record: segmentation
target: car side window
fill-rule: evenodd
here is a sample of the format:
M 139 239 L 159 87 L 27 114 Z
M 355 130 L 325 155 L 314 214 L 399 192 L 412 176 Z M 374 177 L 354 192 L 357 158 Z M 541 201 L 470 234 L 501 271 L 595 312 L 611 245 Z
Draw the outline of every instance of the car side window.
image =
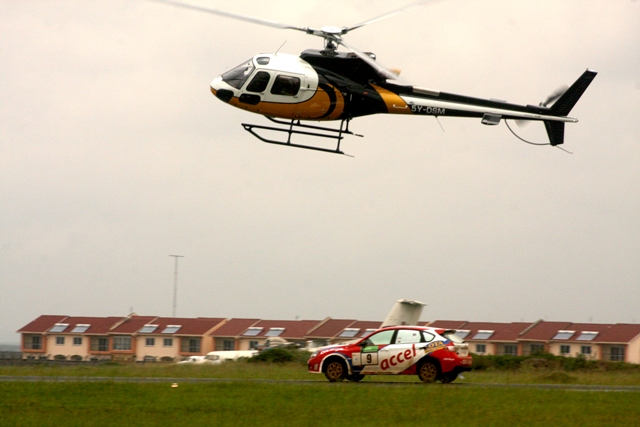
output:
M 368 344 L 373 345 L 385 345 L 390 344 L 393 337 L 395 330 L 385 330 L 387 331 L 382 331 L 373 335 L 368 338 Z
M 278 75 L 271 89 L 271 93 L 275 95 L 295 96 L 298 92 L 300 88 L 301 82 L 299 78 L 291 76 L 282 75 Z
M 424 338 L 423 342 L 431 342 L 435 337 L 434 335 L 428 332 L 424 331 L 422 331 L 423 337 Z
M 395 343 L 398 344 L 417 343 L 421 342 L 422 338 L 420 331 L 414 330 L 399 330 L 396 337 Z
M 250 92 L 264 92 L 266 89 L 270 79 L 270 74 L 264 71 L 260 71 L 256 73 L 256 74 L 248 85 L 246 90 Z

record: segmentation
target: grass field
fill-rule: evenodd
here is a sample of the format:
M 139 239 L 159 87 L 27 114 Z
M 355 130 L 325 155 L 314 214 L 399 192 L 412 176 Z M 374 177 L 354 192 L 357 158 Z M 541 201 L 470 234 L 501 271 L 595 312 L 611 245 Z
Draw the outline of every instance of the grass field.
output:
M 607 393 L 609 392 L 463 387 L 452 385 L 376 385 L 364 383 L 272 384 L 242 382 L 182 384 L 176 389 L 167 384 L 56 382 L 0 382 L 0 424 L 4 426 L 198 426 L 202 425 L 225 426 L 272 426 L 293 425 L 346 426 L 368 424 L 389 425 L 511 426 L 515 425 L 548 426 L 572 426 L 637 425 L 640 418 L 640 394 L 636 392 Z
M 0 376 L 61 376 L 126 377 L 183 378 L 211 378 L 295 380 L 309 380 L 326 381 L 324 376 L 310 374 L 302 363 L 287 363 L 271 364 L 238 362 L 219 365 L 136 364 L 99 364 L 71 365 L 47 364 L 0 366 Z M 455 383 L 520 384 L 566 384 L 591 385 L 640 386 L 640 369 L 615 371 L 599 370 L 582 370 L 568 371 L 560 369 L 488 369 L 477 370 L 464 374 L 464 379 L 458 379 Z M 362 382 L 419 382 L 417 376 L 367 376 Z
M 419 383 L 415 377 L 368 377 L 361 383 L 329 383 L 321 376 L 308 374 L 299 363 L 277 364 L 228 363 L 220 366 L 146 365 L 100 365 L 70 366 L 48 365 L 0 367 L 0 376 L 91 377 L 123 378 L 148 377 L 167 379 L 158 383 L 126 383 L 107 380 L 102 382 L 73 381 L 61 382 L 0 381 L 0 426 L 191 426 L 280 426 L 284 425 L 343 426 L 368 424 L 391 425 L 507 426 L 520 425 L 543 426 L 569 426 L 640 425 L 640 391 L 613 392 L 590 390 L 487 387 L 478 384 L 549 384 L 640 385 L 640 372 L 568 372 L 553 370 L 483 371 L 466 373 L 465 379 L 449 385 Z M 175 378 L 234 378 L 229 382 L 197 383 L 177 380 L 179 387 L 170 387 Z M 279 380 L 318 380 L 314 382 L 293 383 L 279 382 L 270 383 L 249 381 L 256 378 Z

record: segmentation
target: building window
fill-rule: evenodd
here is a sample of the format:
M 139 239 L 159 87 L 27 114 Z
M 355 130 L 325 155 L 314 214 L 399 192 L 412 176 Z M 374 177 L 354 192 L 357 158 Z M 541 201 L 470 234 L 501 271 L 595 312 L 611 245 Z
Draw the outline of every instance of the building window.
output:
M 505 345 L 504 348 L 504 355 L 515 356 L 517 356 L 517 345 Z
M 598 332 L 582 331 L 580 335 L 576 338 L 576 340 L 583 341 L 592 341 L 598 334 Z
M 563 355 L 569 355 L 571 351 L 571 349 L 570 345 L 561 345 L 560 348 L 560 354 Z
M 173 334 L 177 332 L 181 327 L 181 325 L 169 325 L 160 333 L 167 334 Z
M 576 331 L 564 330 L 559 330 L 555 336 L 551 339 L 558 340 L 567 340 L 571 338 L 575 332 Z
M 259 343 L 260 342 L 252 340 L 250 341 L 249 342 L 249 349 L 252 350 L 257 350 Z
M 250 327 L 241 335 L 246 336 L 256 336 L 260 334 L 263 329 L 262 327 Z
M 200 351 L 200 347 L 201 339 L 199 338 L 183 338 L 182 341 L 182 352 L 195 353 L 199 353 Z
M 153 333 L 158 327 L 158 325 L 148 324 L 147 324 L 137 333 L 142 334 L 146 334 Z
M 476 344 L 476 353 L 481 354 L 487 353 L 486 352 L 486 345 L 484 344 Z
M 359 328 L 346 328 L 337 336 L 340 338 L 351 338 L 356 336 L 360 330 Z
M 230 351 L 235 350 L 235 344 L 234 340 L 224 340 L 223 343 L 223 350 L 226 351 Z
M 131 350 L 131 337 L 127 336 L 115 336 L 113 339 L 113 350 L 120 351 L 127 351 Z
M 92 337 L 90 343 L 91 351 L 104 352 L 110 351 L 109 350 L 109 339 L 105 337 Z
M 458 329 L 455 333 L 458 337 L 464 340 L 470 333 L 472 331 L 468 330 Z
M 581 354 L 587 356 L 591 355 L 591 346 L 581 346 Z
M 58 323 L 48 331 L 54 333 L 56 333 L 63 332 L 69 325 L 70 324 Z
M 284 332 L 285 328 L 275 327 L 273 328 L 269 328 L 271 329 L 267 332 L 266 332 L 265 336 L 271 337 L 275 337 L 279 336 Z
M 171 338 L 164 338 L 163 341 L 163 346 L 166 347 L 172 347 L 173 345 L 173 339 Z
M 65 343 L 65 337 L 58 336 L 57 338 L 56 336 L 56 345 L 64 345 Z
M 73 344 L 74 346 L 78 346 L 82 345 L 82 337 L 74 337 L 73 340 Z
M 539 355 L 544 353 L 545 352 L 544 348 L 544 344 L 531 344 L 530 349 L 532 355 Z
M 479 330 L 472 339 L 475 340 L 484 340 L 488 339 L 493 335 L 494 331 L 492 330 Z
M 77 324 L 71 331 L 71 333 L 83 333 L 87 331 L 90 327 L 92 325 L 88 324 Z
M 146 346 L 150 347 L 155 346 L 155 338 L 151 337 L 147 337 L 145 340 L 145 346 Z
M 624 361 L 624 347 L 616 346 L 610 348 L 610 360 L 613 361 Z
M 25 335 L 24 338 L 24 347 L 25 349 L 36 350 L 41 350 L 42 348 L 42 337 L 39 335 Z

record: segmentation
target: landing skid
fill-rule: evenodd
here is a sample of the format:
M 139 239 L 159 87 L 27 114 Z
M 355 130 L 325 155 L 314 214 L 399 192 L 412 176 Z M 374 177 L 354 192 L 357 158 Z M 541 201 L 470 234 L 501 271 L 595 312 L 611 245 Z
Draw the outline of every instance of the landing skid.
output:
M 364 136 L 351 132 L 348 127 L 350 119 L 345 119 L 341 121 L 339 130 L 326 127 L 315 126 L 303 124 L 298 120 L 285 121 L 267 117 L 271 121 L 283 127 L 278 127 L 242 123 L 244 129 L 260 140 L 267 143 L 286 146 L 313 150 L 339 154 L 346 154 L 340 150 L 340 144 L 345 135 L 351 135 L 361 137 Z M 293 134 L 337 140 L 337 144 L 335 149 L 293 143 L 291 142 Z M 279 141 L 267 138 L 258 134 L 255 130 L 264 130 L 274 132 L 287 133 L 287 141 Z M 308 129 L 313 131 L 306 131 L 301 129 Z

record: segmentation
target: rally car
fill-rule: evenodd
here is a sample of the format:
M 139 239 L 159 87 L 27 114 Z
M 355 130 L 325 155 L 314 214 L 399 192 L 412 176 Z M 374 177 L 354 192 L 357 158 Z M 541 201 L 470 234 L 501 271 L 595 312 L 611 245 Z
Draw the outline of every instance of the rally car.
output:
M 359 381 L 366 375 L 394 374 L 409 375 L 417 375 L 424 382 L 440 381 L 446 383 L 454 381 L 461 372 L 470 371 L 472 367 L 472 359 L 468 351 L 468 344 L 455 335 L 455 330 L 414 326 L 395 326 L 380 329 L 358 340 L 343 344 L 324 347 L 313 353 L 308 361 L 309 373 L 323 373 L 329 381 L 334 382 L 344 380 Z

